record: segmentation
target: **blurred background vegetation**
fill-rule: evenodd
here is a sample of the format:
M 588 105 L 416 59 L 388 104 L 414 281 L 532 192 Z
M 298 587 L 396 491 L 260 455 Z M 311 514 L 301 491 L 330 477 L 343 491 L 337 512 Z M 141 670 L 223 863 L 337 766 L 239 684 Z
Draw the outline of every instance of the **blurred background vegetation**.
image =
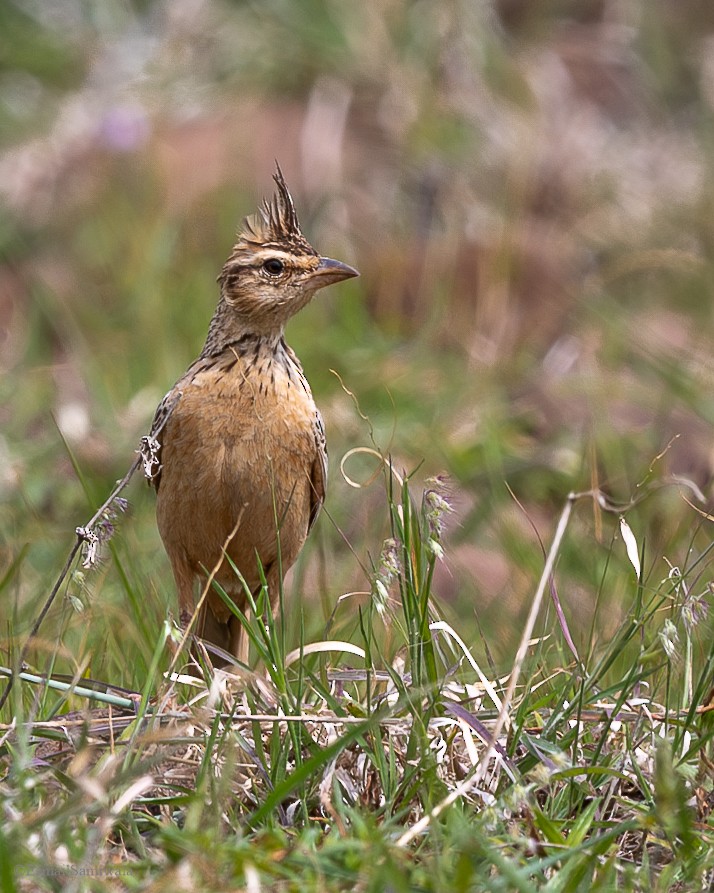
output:
M 341 593 L 370 589 L 362 567 L 377 559 L 389 527 L 384 486 L 349 487 L 338 469 L 348 449 L 375 444 L 419 480 L 447 472 L 454 510 L 435 589 L 466 640 L 479 650 L 476 619 L 500 670 L 508 663 L 544 559 L 539 537 L 547 544 L 568 491 L 601 487 L 616 503 L 644 497 L 627 518 L 645 551 L 645 581 L 655 587 L 672 566 L 694 566 L 711 542 L 710 526 L 681 495 L 706 509 L 712 470 L 714 207 L 714 7 L 704 0 L 442 0 L 102 1 L 5 0 L 0 7 L 0 632 L 4 642 L 28 629 L 81 525 L 128 467 L 158 401 L 200 350 L 217 297 L 216 279 L 242 217 L 269 191 L 276 157 L 292 189 L 305 233 L 318 250 L 355 264 L 362 278 L 321 295 L 291 325 L 287 337 L 301 358 L 326 421 L 332 468 L 326 510 L 292 578 L 293 637 L 297 642 L 300 604 L 305 605 L 306 638 L 319 637 Z M 47 627 L 61 633 L 69 662 L 92 652 L 91 674 L 135 684 L 132 667 L 145 665 L 174 594 L 170 571 L 155 528 L 153 493 L 136 480 L 128 493 L 131 507 L 99 571 L 74 574 Z M 577 642 L 610 636 L 634 597 L 635 585 L 614 518 L 582 505 L 569 531 L 558 568 L 559 592 Z M 366 483 L 376 468 L 362 453 L 347 460 L 349 476 Z M 355 612 L 338 608 L 333 633 L 354 634 Z

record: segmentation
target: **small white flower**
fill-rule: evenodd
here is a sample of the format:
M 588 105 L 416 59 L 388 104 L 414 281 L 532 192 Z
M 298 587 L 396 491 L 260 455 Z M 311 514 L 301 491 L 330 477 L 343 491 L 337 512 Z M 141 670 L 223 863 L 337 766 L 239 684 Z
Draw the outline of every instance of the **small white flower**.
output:
M 677 646 L 679 642 L 679 636 L 675 626 L 668 618 L 664 624 L 663 629 L 658 633 L 664 650 L 668 658 L 671 659 L 677 654 Z
M 379 563 L 372 583 L 372 596 L 377 610 L 380 615 L 384 615 L 388 607 L 389 597 L 389 587 L 400 572 L 399 545 L 395 539 L 389 538 L 384 541 Z
M 76 527 L 76 535 L 84 542 L 82 567 L 86 569 L 93 567 L 96 563 L 99 557 L 98 553 L 100 542 L 100 538 L 94 531 L 89 528 L 81 527 Z
M 377 610 L 380 615 L 384 614 L 387 608 L 389 599 L 389 593 L 384 583 L 381 579 L 377 578 L 374 582 L 373 597 L 374 603 Z
M 440 543 L 435 538 L 431 537 L 427 541 L 426 545 L 427 549 L 432 556 L 437 559 L 442 560 L 444 556 L 444 551 Z
M 138 451 L 141 456 L 144 475 L 149 481 L 154 479 L 161 469 L 161 465 L 158 456 L 161 449 L 161 445 L 157 439 L 147 435 L 140 438 L 140 447 Z

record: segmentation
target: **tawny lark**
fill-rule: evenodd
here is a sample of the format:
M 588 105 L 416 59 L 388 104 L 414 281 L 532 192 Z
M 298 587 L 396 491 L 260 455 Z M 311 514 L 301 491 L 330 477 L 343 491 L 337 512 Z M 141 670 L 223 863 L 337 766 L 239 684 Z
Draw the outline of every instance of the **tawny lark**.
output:
M 152 431 L 156 462 L 152 480 L 157 492 L 157 524 L 174 573 L 183 624 L 193 614 L 196 603 L 195 583 L 218 567 L 215 579 L 240 609 L 246 606 L 245 590 L 231 563 L 240 571 L 252 593 L 261 589 L 261 566 L 274 604 L 284 572 L 293 564 L 324 501 L 328 460 L 323 423 L 298 358 L 284 340 L 284 324 L 310 301 L 318 289 L 358 275 L 357 271 L 342 262 L 319 256 L 302 235 L 290 193 L 279 167 L 274 177 L 278 189 L 272 200 L 264 202 L 257 215 L 247 220 L 219 277 L 220 297 L 202 353 L 168 393 L 156 411 Z M 210 590 L 194 629 L 199 635 L 237 657 L 241 649 L 240 623 L 216 591 Z

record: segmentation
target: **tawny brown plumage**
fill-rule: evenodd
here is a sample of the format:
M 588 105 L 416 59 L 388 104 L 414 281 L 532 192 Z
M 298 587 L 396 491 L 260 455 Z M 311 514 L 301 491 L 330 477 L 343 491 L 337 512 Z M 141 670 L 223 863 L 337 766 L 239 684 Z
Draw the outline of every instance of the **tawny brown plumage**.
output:
M 282 336 L 286 321 L 308 303 L 318 289 L 359 274 L 346 264 L 319 256 L 302 235 L 290 195 L 279 167 L 274 177 L 278 192 L 245 225 L 219 277 L 221 295 L 202 353 L 168 393 L 157 410 L 152 429 L 158 460 L 152 479 L 157 491 L 157 522 L 174 574 L 184 624 L 196 607 L 195 583 L 220 565 L 215 578 L 240 609 L 246 607 L 245 589 L 224 554 L 236 565 L 253 593 L 261 587 L 260 565 L 264 570 L 273 602 L 284 573 L 293 564 L 320 509 L 325 494 L 327 462 L 323 424 L 299 361 Z M 240 624 L 216 591 L 210 591 L 196 626 L 198 635 L 237 656 L 240 650 Z

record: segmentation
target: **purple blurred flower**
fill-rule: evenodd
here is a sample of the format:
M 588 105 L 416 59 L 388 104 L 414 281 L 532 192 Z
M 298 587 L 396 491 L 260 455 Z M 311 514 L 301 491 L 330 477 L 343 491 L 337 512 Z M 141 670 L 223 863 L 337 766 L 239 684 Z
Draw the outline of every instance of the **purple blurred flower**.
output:
M 123 103 L 110 107 L 102 119 L 100 127 L 100 140 L 109 150 L 117 152 L 131 152 L 141 148 L 149 138 L 151 127 L 147 113 L 143 106 L 137 103 Z

